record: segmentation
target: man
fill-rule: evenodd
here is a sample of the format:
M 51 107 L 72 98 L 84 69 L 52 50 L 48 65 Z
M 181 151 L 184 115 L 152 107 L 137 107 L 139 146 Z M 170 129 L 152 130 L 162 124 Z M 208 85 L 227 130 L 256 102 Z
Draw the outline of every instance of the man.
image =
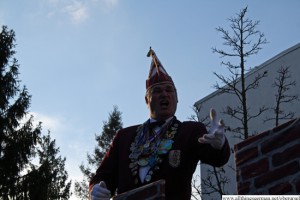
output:
M 90 183 L 89 191 L 92 200 L 109 200 L 116 190 L 119 194 L 158 180 L 164 179 L 166 183 L 165 187 L 166 197 L 167 200 L 190 200 L 191 196 L 191 180 L 199 160 L 210 165 L 218 167 L 223 165 L 228 161 L 230 153 L 228 143 L 224 133 L 223 125 L 216 122 L 216 112 L 212 110 L 211 115 L 212 121 L 209 134 L 203 124 L 199 122 L 180 122 L 175 116 L 178 101 L 176 88 L 172 79 L 165 70 L 151 47 L 148 56 L 152 56 L 152 62 L 150 68 L 148 79 L 146 81 L 146 93 L 145 100 L 150 112 L 150 119 L 140 125 L 134 126 L 119 130 L 114 139 L 110 148 L 93 178 Z

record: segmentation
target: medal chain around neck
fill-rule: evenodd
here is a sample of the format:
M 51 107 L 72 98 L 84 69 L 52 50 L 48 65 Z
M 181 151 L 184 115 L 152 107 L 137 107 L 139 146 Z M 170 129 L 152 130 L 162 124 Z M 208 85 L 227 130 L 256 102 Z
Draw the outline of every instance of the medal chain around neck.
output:
M 134 141 L 131 145 L 131 154 L 128 156 L 131 160 L 129 167 L 131 170 L 132 174 L 135 178 L 134 183 L 137 184 L 138 182 L 138 171 L 139 167 L 147 166 L 148 165 L 151 167 L 145 179 L 148 183 L 152 178 L 153 172 L 159 169 L 159 164 L 162 163 L 161 155 L 166 154 L 172 147 L 173 139 L 176 133 L 178 128 L 178 123 L 173 123 L 173 119 L 163 125 L 159 131 L 157 131 L 155 135 L 151 138 L 151 142 L 146 142 L 146 133 L 150 131 L 149 128 L 149 121 L 140 126 L 137 130 L 137 134 Z M 166 134 L 160 134 L 164 132 Z
M 153 128 L 148 130 L 146 134 L 143 134 L 142 141 L 139 142 L 142 142 L 138 144 L 148 143 L 152 143 L 155 139 L 159 138 L 158 137 L 163 131 L 165 127 L 166 126 L 161 126 L 163 127 L 158 127 L 154 128 L 153 126 Z

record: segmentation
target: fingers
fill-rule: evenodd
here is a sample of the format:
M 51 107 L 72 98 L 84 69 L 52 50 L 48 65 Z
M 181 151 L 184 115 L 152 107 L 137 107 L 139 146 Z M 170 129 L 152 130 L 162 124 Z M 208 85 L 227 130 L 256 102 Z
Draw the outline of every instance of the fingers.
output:
M 220 119 L 219 122 L 219 126 L 223 127 L 225 125 L 223 119 Z
M 213 127 L 217 126 L 216 111 L 212 108 L 210 111 L 210 117 L 211 123 L 211 127 Z
M 210 113 L 210 117 L 211 121 L 215 121 L 214 120 L 216 117 L 216 111 L 212 108 L 211 107 Z
M 223 120 L 219 120 L 219 122 L 218 123 L 216 118 L 217 114 L 215 110 L 216 109 L 211 108 L 210 113 L 210 117 L 211 121 L 209 131 L 208 129 L 208 134 L 206 134 L 199 138 L 198 141 L 200 143 L 206 144 L 210 144 L 213 148 L 220 149 L 221 149 L 225 142 L 224 127 L 225 126 Z
M 217 134 L 206 134 L 204 135 L 200 138 L 197 140 L 201 143 L 208 143 L 210 144 L 215 142 L 219 140 L 220 136 L 217 136 Z
M 209 134 L 213 133 L 218 129 L 222 128 L 223 129 L 225 125 L 223 120 L 221 118 L 218 123 L 217 121 L 217 117 L 216 119 L 217 114 L 215 109 L 211 108 L 210 113 L 210 119 L 211 119 L 209 131 L 208 130 Z
M 223 146 L 225 142 L 225 136 L 223 132 L 216 131 L 214 134 L 206 134 L 199 138 L 198 141 L 199 143 L 206 144 L 210 144 L 213 148 L 217 149 L 221 149 Z
M 111 194 L 110 190 L 108 190 L 105 182 L 103 181 L 102 180 L 99 184 L 100 188 L 99 186 L 99 193 L 101 193 L 103 197 L 110 197 L 111 195 Z
M 212 108 L 210 111 L 210 118 L 211 122 L 210 123 L 210 127 L 208 131 L 209 134 L 215 133 L 214 132 L 218 127 L 218 123 L 216 118 L 216 114 L 217 115 L 215 110 Z
M 213 136 L 214 138 L 213 134 L 206 134 L 204 135 L 198 139 L 198 142 L 205 144 L 210 144 L 213 140 Z
M 106 188 L 107 188 L 106 183 L 103 181 L 102 180 L 99 184 L 101 187 Z
M 111 194 L 110 190 L 108 190 L 106 185 L 104 181 L 102 181 L 98 184 L 94 185 L 94 186 L 91 193 L 92 199 L 93 200 L 106 200 L 110 199 L 111 195 Z

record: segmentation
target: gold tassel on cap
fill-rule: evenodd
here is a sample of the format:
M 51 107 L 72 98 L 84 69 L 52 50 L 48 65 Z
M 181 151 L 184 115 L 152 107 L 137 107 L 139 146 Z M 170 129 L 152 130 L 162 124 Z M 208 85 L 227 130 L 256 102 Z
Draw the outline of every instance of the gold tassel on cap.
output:
M 152 59 L 155 65 L 156 71 L 158 75 L 160 75 L 160 71 L 158 67 L 155 54 L 150 45 L 150 49 L 148 53 L 147 52 L 147 57 L 148 57 L 152 56 Z M 150 72 L 151 74 L 151 71 Z
M 153 50 L 152 50 L 150 45 L 150 50 L 148 51 L 147 56 L 148 57 L 152 56 L 153 52 Z

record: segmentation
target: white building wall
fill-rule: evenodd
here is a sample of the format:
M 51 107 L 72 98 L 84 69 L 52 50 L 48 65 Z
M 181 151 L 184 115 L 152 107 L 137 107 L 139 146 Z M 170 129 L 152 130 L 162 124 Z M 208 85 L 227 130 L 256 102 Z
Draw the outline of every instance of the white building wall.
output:
M 246 82 L 253 80 L 257 73 L 263 74 L 262 73 L 267 72 L 267 76 L 261 80 L 257 89 L 252 90 L 251 89 L 247 95 L 248 101 L 248 106 L 250 109 L 250 114 L 252 115 L 258 112 L 259 107 L 263 106 L 270 107 L 275 107 L 275 95 L 277 92 L 277 88 L 271 86 L 279 75 L 277 72 L 281 66 L 288 67 L 292 77 L 287 82 L 296 81 L 296 87 L 291 87 L 288 93 L 293 95 L 298 94 L 300 99 L 300 43 L 282 52 L 259 66 L 247 73 L 246 78 Z M 200 119 L 205 117 L 209 112 L 210 108 L 214 108 L 218 114 L 218 118 L 223 119 L 226 125 L 233 128 L 241 125 L 240 122 L 221 113 L 225 110 L 226 106 L 234 106 L 240 104 L 238 101 L 236 96 L 231 94 L 221 94 L 217 91 L 194 103 L 196 107 L 201 108 L 199 115 Z M 264 119 L 268 116 L 274 116 L 274 112 L 272 110 L 268 110 L 258 117 L 249 122 L 249 134 L 259 133 L 272 128 L 275 126 L 275 121 L 271 121 L 264 123 Z M 230 179 L 230 184 L 226 184 L 225 191 L 228 194 L 236 194 L 236 182 L 235 171 L 231 167 L 235 167 L 234 156 L 233 151 L 229 161 L 225 168 L 227 177 Z M 300 101 L 294 101 L 294 103 L 281 104 L 281 108 L 287 112 L 295 112 L 295 118 L 300 117 Z M 235 137 L 230 132 L 226 132 L 226 135 L 229 141 L 231 148 L 241 140 Z M 207 177 L 207 165 L 201 164 L 201 172 L 202 178 Z M 219 194 L 208 196 L 203 194 L 203 199 L 220 199 Z M 287 121 L 280 121 L 280 124 L 285 122 Z M 204 191 L 202 186 L 202 191 Z

